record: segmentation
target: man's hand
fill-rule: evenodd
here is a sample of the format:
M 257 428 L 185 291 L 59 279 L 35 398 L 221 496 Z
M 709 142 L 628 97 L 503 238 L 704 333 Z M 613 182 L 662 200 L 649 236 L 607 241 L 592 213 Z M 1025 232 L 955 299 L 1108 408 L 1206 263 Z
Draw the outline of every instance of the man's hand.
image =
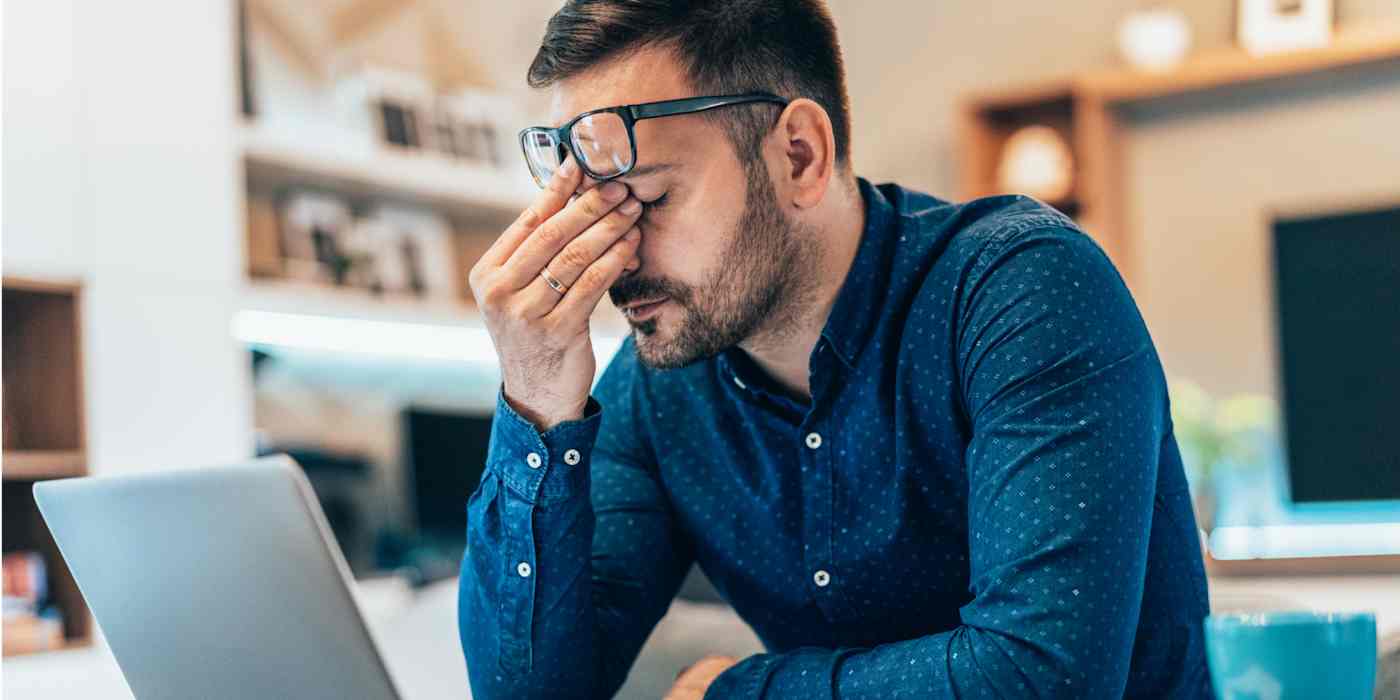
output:
M 505 399 L 542 433 L 560 422 L 582 418 L 595 372 L 595 361 L 589 333 L 590 314 L 635 257 L 641 234 L 636 225 L 643 207 L 622 182 L 612 181 L 573 197 L 582 181 L 581 170 L 569 155 L 542 193 L 479 259 L 470 272 L 468 283 L 499 357 Z M 561 294 L 540 274 L 544 271 L 565 287 Z
M 663 700 L 701 700 L 714 679 L 730 667 L 738 663 L 739 659 L 730 656 L 716 655 L 707 655 L 679 672 L 672 687 Z

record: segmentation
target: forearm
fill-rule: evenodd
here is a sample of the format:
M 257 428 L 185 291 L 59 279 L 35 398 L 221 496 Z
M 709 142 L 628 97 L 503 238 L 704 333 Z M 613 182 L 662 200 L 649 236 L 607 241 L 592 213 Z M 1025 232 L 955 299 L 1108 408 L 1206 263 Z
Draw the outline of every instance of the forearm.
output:
M 1097 690 L 1085 682 L 1084 669 L 1072 669 L 1034 642 L 964 625 L 953 630 L 871 648 L 848 648 L 830 649 L 806 647 L 779 654 L 760 654 L 749 657 L 719 675 L 707 690 L 706 699 L 812 698 L 877 699 L 906 697 L 934 699 L 968 697 L 1092 697 Z M 1044 630 L 1027 628 L 1028 636 Z

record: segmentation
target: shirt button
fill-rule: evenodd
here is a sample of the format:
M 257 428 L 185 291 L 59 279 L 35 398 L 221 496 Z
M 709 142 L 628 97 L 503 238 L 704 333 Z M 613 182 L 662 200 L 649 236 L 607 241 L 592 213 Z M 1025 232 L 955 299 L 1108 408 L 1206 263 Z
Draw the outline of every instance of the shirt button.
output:
M 526 460 L 529 467 L 534 468 L 538 468 L 542 465 L 542 460 L 539 454 L 531 451 L 527 456 Z
M 747 389 L 746 385 L 736 376 L 734 375 L 733 380 L 736 385 L 742 389 Z
M 806 445 L 812 449 L 816 449 L 820 447 L 822 443 L 822 438 L 817 432 L 811 432 L 806 437 Z
M 522 577 L 529 577 L 531 574 L 531 567 L 529 563 L 521 560 L 517 567 L 517 573 Z
M 830 581 L 830 574 L 825 570 L 819 570 L 814 573 L 813 579 L 815 584 L 819 587 L 824 587 L 828 585 Z
M 575 449 L 568 449 L 564 455 L 564 462 L 569 465 L 574 465 L 578 464 L 581 458 L 580 453 Z

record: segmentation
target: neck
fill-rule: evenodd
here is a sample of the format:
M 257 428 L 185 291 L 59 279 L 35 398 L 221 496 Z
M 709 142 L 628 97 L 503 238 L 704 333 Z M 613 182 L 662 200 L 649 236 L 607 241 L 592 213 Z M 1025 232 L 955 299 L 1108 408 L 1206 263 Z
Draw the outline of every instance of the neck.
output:
M 816 238 L 811 244 L 817 258 L 813 267 L 814 283 L 796 291 L 785 302 L 785 308 L 771 315 L 772 321 L 738 344 L 767 374 L 773 378 L 795 398 L 810 401 L 810 358 L 855 258 L 865 223 L 865 206 L 853 176 L 848 186 L 839 186 L 837 196 L 827 198 L 806 217 L 811 222 L 806 234 Z

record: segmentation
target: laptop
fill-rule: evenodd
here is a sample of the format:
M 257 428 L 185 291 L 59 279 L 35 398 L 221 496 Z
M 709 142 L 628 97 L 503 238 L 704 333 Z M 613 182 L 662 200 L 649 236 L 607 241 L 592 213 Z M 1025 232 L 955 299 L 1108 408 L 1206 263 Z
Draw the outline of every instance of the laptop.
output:
M 34 484 L 35 500 L 135 697 L 144 699 L 347 698 L 396 698 L 400 697 L 352 596 L 350 573 L 302 469 L 284 454 L 234 465 L 118 476 L 102 476 L 45 481 Z

